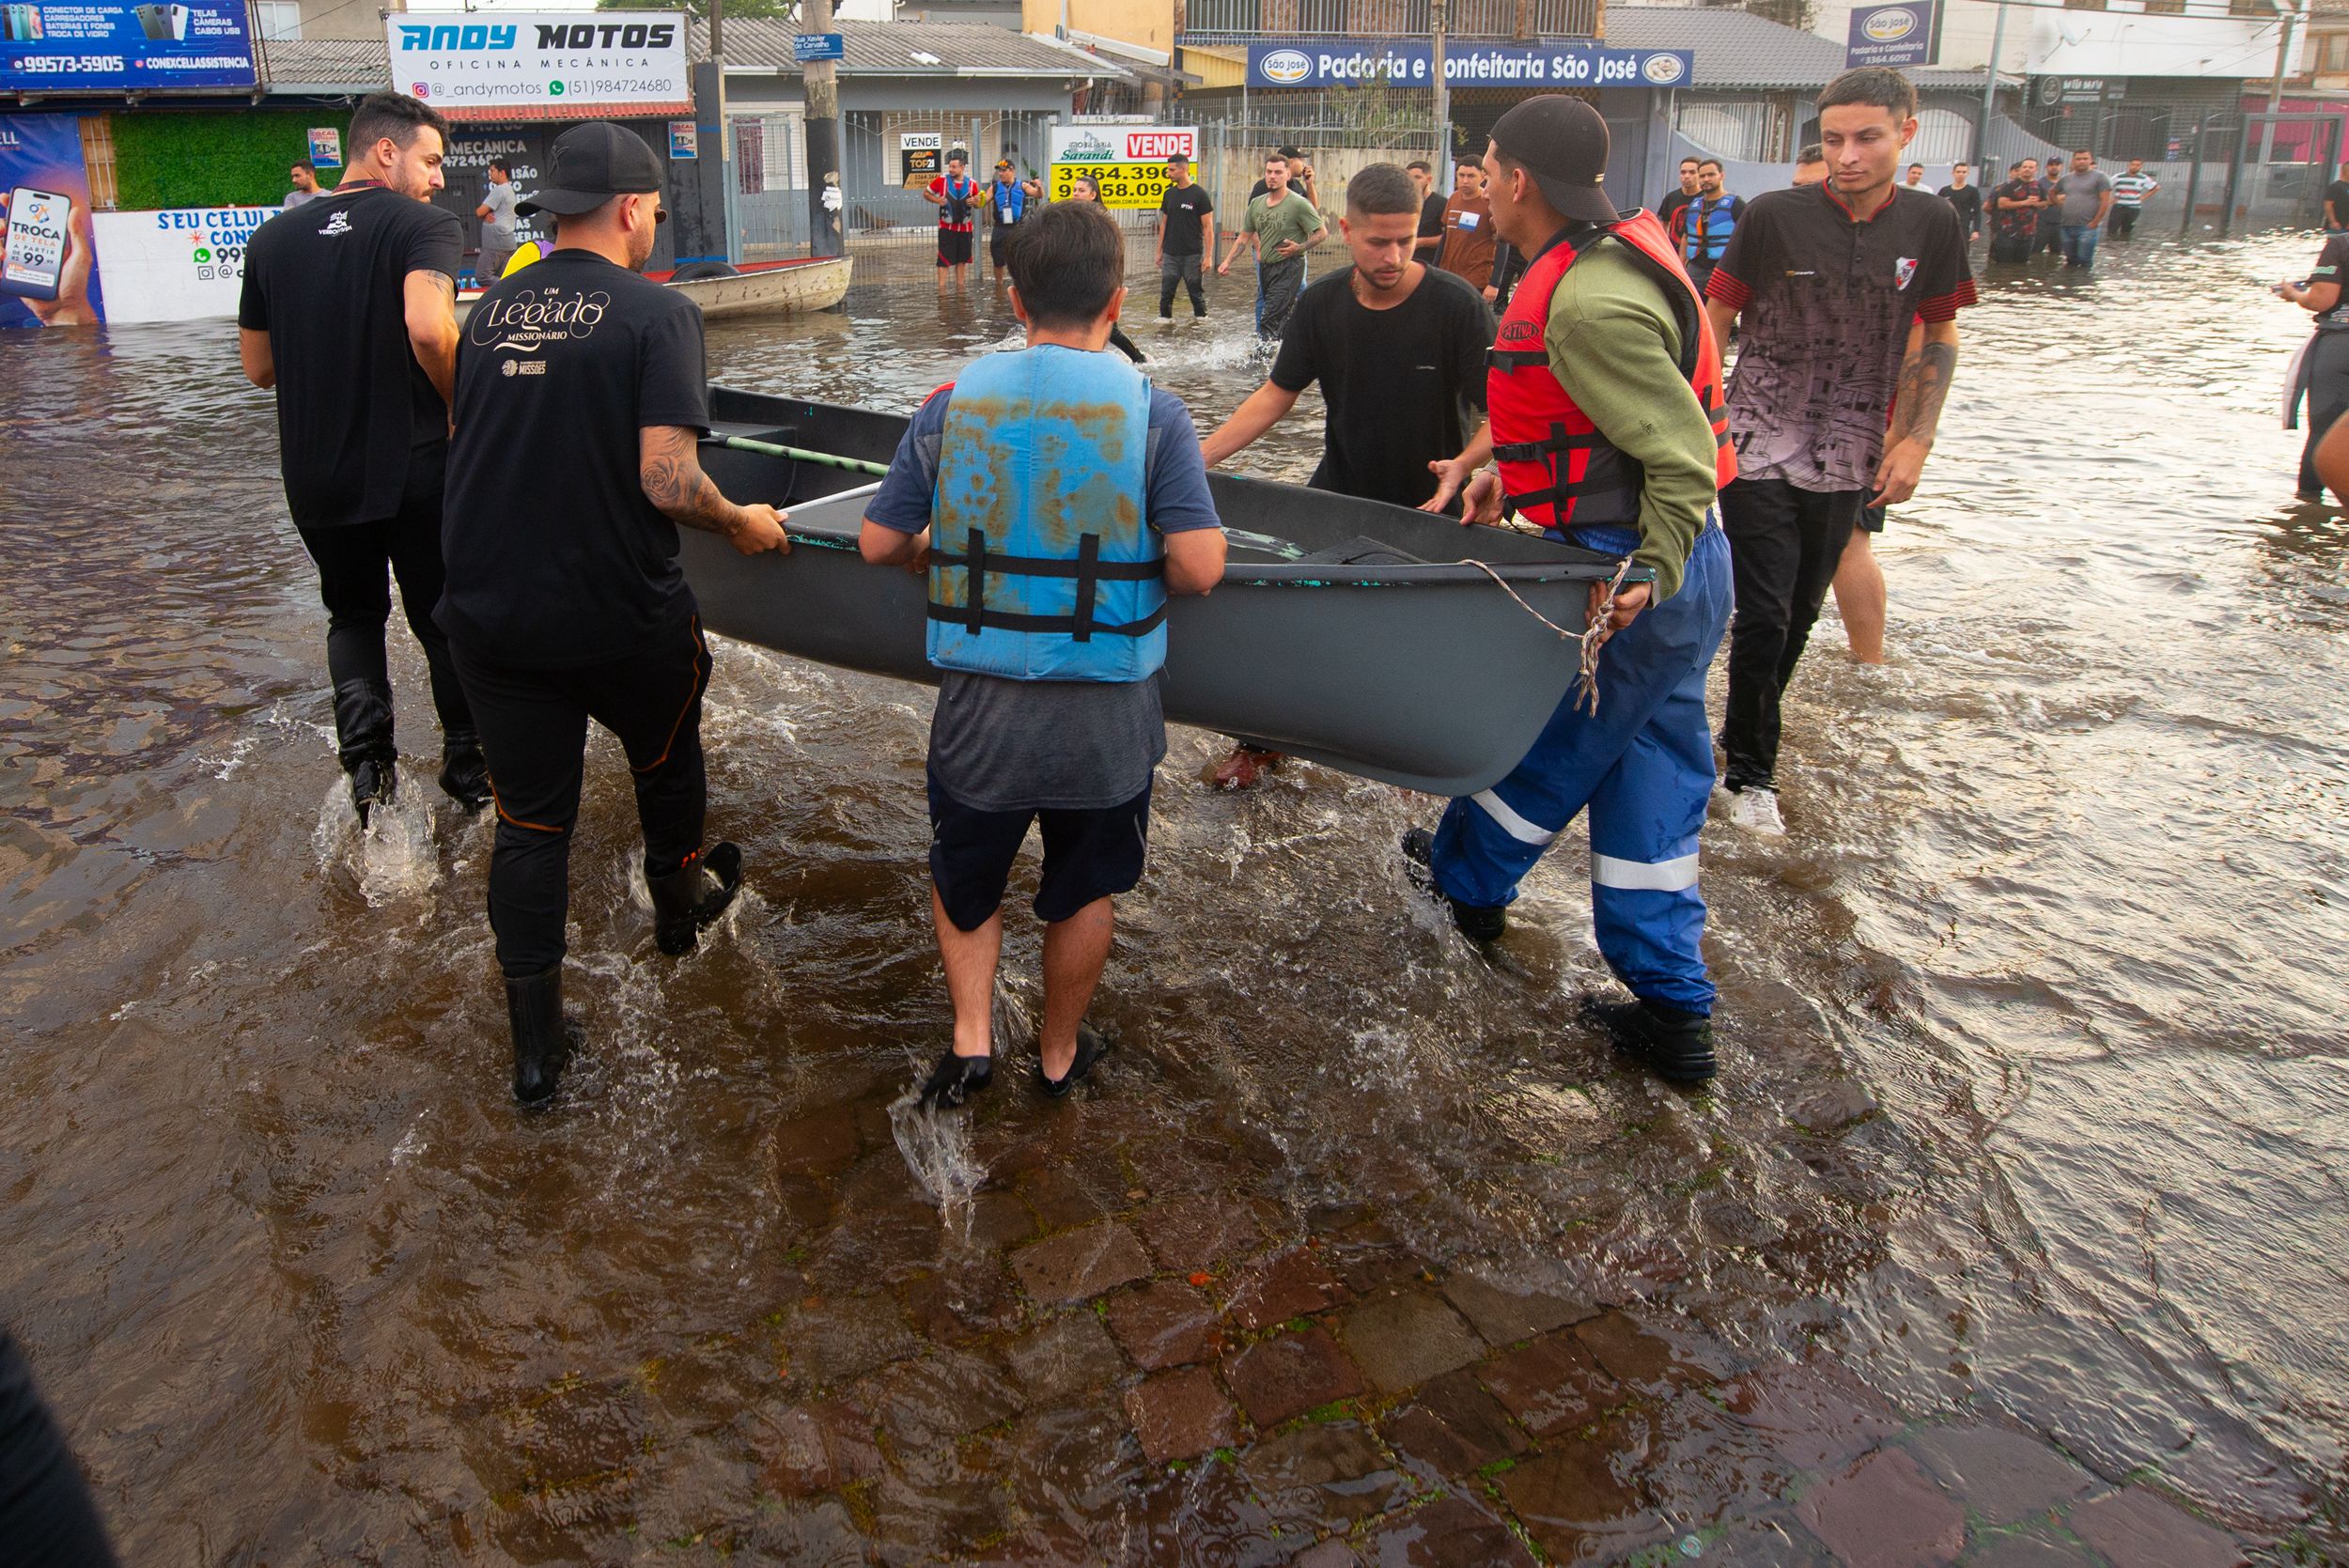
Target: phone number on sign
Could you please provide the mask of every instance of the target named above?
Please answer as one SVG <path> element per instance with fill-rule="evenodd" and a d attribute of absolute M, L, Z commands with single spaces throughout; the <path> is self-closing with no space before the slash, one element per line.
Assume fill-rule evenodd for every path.
<path fill-rule="evenodd" d="M 1169 185 L 1162 163 L 1107 163 L 1088 164 L 1056 163 L 1051 166 L 1050 196 L 1053 201 L 1070 200 L 1077 177 L 1088 176 L 1097 183 L 1102 204 L 1112 208 L 1157 210 Z"/>
<path fill-rule="evenodd" d="M 10 64 L 9 69 L 26 74 L 69 74 L 84 72 L 122 72 L 126 67 L 124 57 L 119 55 L 44 55 L 23 56 Z"/>

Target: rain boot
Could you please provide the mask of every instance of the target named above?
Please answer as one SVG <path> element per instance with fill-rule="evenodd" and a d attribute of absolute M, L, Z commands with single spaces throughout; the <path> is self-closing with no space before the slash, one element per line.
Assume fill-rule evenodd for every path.
<path fill-rule="evenodd" d="M 1626 1002 L 1609 1002 L 1594 997 L 1583 1000 L 1583 1016 L 1608 1033 L 1617 1048 L 1634 1057 L 1665 1080 L 1676 1084 L 1696 1084 L 1714 1078 L 1717 1068 L 1709 1017 L 1645 998 Z"/>
<path fill-rule="evenodd" d="M 438 781 L 443 792 L 469 813 L 476 813 L 489 805 L 493 799 L 485 759 L 476 732 L 466 730 L 450 730 L 443 735 L 443 765 Z"/>
<path fill-rule="evenodd" d="M 676 872 L 647 879 L 656 919 L 656 943 L 661 953 L 674 956 L 692 953 L 697 946 L 699 931 L 720 918 L 740 887 L 743 857 L 739 846 L 723 842 L 694 857 Z"/>
<path fill-rule="evenodd" d="M 351 800 L 363 830 L 366 827 L 372 807 L 392 801 L 397 790 L 396 748 L 394 743 L 392 692 L 387 684 L 366 679 L 345 681 L 334 689 L 334 705 L 339 757 L 348 776 Z"/>
<path fill-rule="evenodd" d="M 1485 944 L 1498 940 L 1506 931 L 1506 907 L 1487 907 L 1468 905 L 1444 893 L 1436 882 L 1433 871 L 1434 834 L 1427 830 L 1415 828 L 1407 831 L 1401 843 L 1407 877 L 1417 887 L 1442 901 L 1460 933 L 1473 942 Z"/>
<path fill-rule="evenodd" d="M 537 974 L 505 981 L 514 1054 L 513 1088 L 517 1101 L 524 1105 L 541 1104 L 555 1094 L 562 1072 L 574 1052 L 583 1048 L 583 1029 L 564 1016 L 561 992 L 561 967 L 559 963 Z"/>

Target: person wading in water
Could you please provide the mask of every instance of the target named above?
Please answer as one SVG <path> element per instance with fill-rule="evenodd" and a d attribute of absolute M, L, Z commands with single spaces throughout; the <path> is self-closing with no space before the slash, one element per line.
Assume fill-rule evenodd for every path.
<path fill-rule="evenodd" d="M 1309 287 L 1290 322 L 1268 379 L 1202 445 L 1210 468 L 1259 439 L 1291 411 L 1305 389 L 1319 382 L 1325 405 L 1324 454 L 1310 482 L 1313 488 L 1417 507 L 1437 493 L 1436 471 L 1483 435 L 1476 419 L 1484 399 L 1485 357 L 1494 335 L 1493 317 L 1474 286 L 1414 258 L 1421 202 L 1406 172 L 1392 163 L 1369 164 L 1349 182 L 1341 231 L 1353 263 Z M 1240 744 L 1212 772 L 1209 782 L 1221 788 L 1250 788 L 1281 760 L 1276 752 Z"/>
<path fill-rule="evenodd" d="M 1217 272 L 1223 276 L 1244 244 L 1254 249 L 1258 259 L 1257 331 L 1261 339 L 1280 339 L 1306 284 L 1306 254 L 1327 237 L 1327 227 L 1312 200 L 1289 188 L 1290 163 L 1277 154 L 1265 162 L 1264 194 L 1251 199 L 1241 225 Z"/>
<path fill-rule="evenodd" d="M 1714 774 L 1703 683 L 1730 612 L 1729 550 L 1710 513 L 1719 483 L 1735 473 L 1722 436 L 1720 354 L 1667 230 L 1648 213 L 1619 214 L 1600 188 L 1610 151 L 1605 119 L 1581 100 L 1543 94 L 1513 106 L 1495 125 L 1486 161 L 1486 188 L 1501 234 L 1532 259 L 1500 327 L 1489 371 L 1490 440 L 1443 466 L 1438 502 L 1466 485 L 1470 515 L 1497 521 L 1502 498 L 1550 536 L 1650 568 L 1655 581 L 1591 594 L 1590 615 L 1609 614 L 1593 712 L 1570 690 L 1527 756 L 1493 789 L 1451 802 L 1435 832 L 1413 829 L 1402 842 L 1408 874 L 1441 896 L 1463 933 L 1481 942 L 1500 938 L 1521 879 L 1575 817 L 1588 808 L 1594 915 L 1600 950 L 1633 1001 L 1585 1000 L 1585 1012 L 1623 1048 L 1670 1081 L 1701 1081 L 1716 1072 L 1710 1019 L 1716 996 L 1700 949 L 1705 908 L 1698 889 L 1697 843 Z M 1499 472 L 1476 473 L 1492 457 Z"/>
<path fill-rule="evenodd" d="M 455 280 L 462 263 L 462 222 L 430 202 L 443 183 L 446 121 L 417 100 L 384 91 L 363 98 L 350 123 L 350 163 L 337 190 L 268 220 L 249 244 L 239 315 L 241 365 L 255 386 L 275 390 L 284 482 L 291 518 L 317 567 L 328 616 L 327 657 L 339 755 L 361 825 L 397 790 L 394 711 L 384 637 L 396 575 L 408 624 L 424 649 L 443 740 L 441 788 L 470 812 L 487 806 L 491 796 L 472 711 L 431 610 L 443 591 L 442 504 L 456 347 Z"/>
<path fill-rule="evenodd" d="M 860 546 L 866 560 L 927 572 L 927 658 L 941 673 L 927 764 L 933 918 L 954 1014 L 953 1041 L 921 1092 L 930 1109 L 957 1107 L 992 1080 L 991 1013 L 1003 935 L 1002 899 L 1019 846 L 1040 818 L 1044 860 L 1034 911 L 1045 923 L 1039 1081 L 1056 1098 L 1087 1075 L 1106 1047 L 1083 1020 L 1111 947 L 1113 896 L 1136 886 L 1144 863 L 1152 770 L 1166 750 L 1159 675 L 1166 652 L 1166 596 L 1207 593 L 1221 577 L 1225 546 L 1187 409 L 1104 349 L 1124 297 L 1125 246 L 1115 225 L 1097 204 L 1065 203 L 1032 218 L 1017 247 L 1012 297 L 1028 346 L 982 357 L 917 411 L 864 517 Z M 1044 460 L 1053 450 L 1083 454 L 1083 464 Z"/>
<path fill-rule="evenodd" d="M 692 302 L 642 277 L 661 220 L 661 161 L 628 129 L 590 121 L 555 138 L 545 184 L 518 210 L 553 215 L 554 248 L 534 267 L 492 286 L 474 307 L 459 353 L 447 505 L 448 587 L 437 612 L 477 713 L 497 788 L 498 826 L 490 869 L 490 916 L 507 998 L 516 1098 L 527 1104 L 548 1099 L 583 1034 L 562 1012 L 569 859 L 590 719 L 620 740 L 634 785 L 657 948 L 672 956 L 690 952 L 739 890 L 743 857 L 731 843 L 703 848 L 707 796 L 699 722 L 711 662 L 693 596 L 677 563 L 678 524 L 723 536 L 743 555 L 789 549 L 774 506 L 730 503 L 697 465 L 696 442 L 708 428 L 702 316 Z M 519 461 L 517 454 L 560 454 L 559 461 Z"/>

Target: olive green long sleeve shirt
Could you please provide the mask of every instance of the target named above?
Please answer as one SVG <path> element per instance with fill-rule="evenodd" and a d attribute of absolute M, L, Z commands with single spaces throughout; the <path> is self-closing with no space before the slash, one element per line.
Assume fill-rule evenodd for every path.
<path fill-rule="evenodd" d="M 1545 335 L 1550 369 L 1574 402 L 1613 445 L 1643 471 L 1638 522 L 1641 543 L 1634 562 L 1655 572 L 1655 598 L 1658 602 L 1677 592 L 1689 553 L 1716 498 L 1717 440 L 1696 393 L 1679 369 L 1682 332 L 1659 287 L 1619 242 L 1601 242 L 1568 269 L 1556 288 Z"/>

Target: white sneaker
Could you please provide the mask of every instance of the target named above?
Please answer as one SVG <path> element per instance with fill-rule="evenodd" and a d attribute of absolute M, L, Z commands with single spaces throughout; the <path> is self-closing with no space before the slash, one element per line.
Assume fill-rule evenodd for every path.
<path fill-rule="evenodd" d="M 1729 815 L 1733 826 L 1765 836 L 1775 837 L 1785 836 L 1787 831 L 1782 818 L 1776 791 L 1770 787 L 1752 786 L 1733 793 Z"/>

